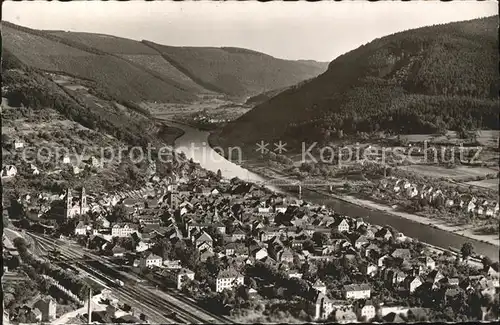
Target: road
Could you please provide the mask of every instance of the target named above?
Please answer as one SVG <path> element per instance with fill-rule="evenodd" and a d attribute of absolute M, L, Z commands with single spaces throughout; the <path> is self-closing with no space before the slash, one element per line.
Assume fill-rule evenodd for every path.
<path fill-rule="evenodd" d="M 182 323 L 186 324 L 211 323 L 217 323 L 221 324 L 232 323 L 229 319 L 217 316 L 203 310 L 193 302 L 179 296 L 175 297 L 171 294 L 165 292 L 161 292 L 146 285 L 131 281 L 125 281 L 123 286 L 114 285 L 110 284 L 106 286 L 118 299 L 132 306 L 137 307 L 153 321 L 157 323 Z M 60 251 L 62 256 L 69 261 L 73 261 L 76 266 L 88 274 L 88 276 L 98 281 L 111 282 L 107 279 L 112 278 L 89 264 L 89 260 L 84 258 L 84 254 L 92 258 L 92 260 L 100 262 L 112 269 L 109 260 L 91 253 L 84 251 L 81 247 L 65 245 L 59 241 L 48 237 L 30 233 L 30 235 L 36 242 L 40 242 L 44 245 Z M 177 315 L 177 319 L 171 320 L 164 315 L 174 311 Z"/>

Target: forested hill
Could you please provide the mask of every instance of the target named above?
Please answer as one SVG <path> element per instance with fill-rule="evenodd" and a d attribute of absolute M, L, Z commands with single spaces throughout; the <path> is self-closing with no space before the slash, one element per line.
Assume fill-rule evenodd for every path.
<path fill-rule="evenodd" d="M 198 47 L 182 47 L 166 46 L 146 41 L 139 41 L 108 35 L 91 33 L 41 30 L 30 29 L 7 22 L 2 22 L 3 49 L 10 51 L 15 57 L 28 66 L 47 71 L 63 73 L 93 82 L 96 89 L 114 97 L 138 102 L 143 101 L 153 101 L 183 103 L 195 101 L 207 94 L 225 95 L 239 99 L 266 91 L 290 86 L 323 73 L 327 68 L 327 63 L 302 60 L 295 61 L 278 59 L 262 53 L 242 48 L 224 47 L 220 48 Z"/>
<path fill-rule="evenodd" d="M 232 96 L 241 97 L 256 95 L 263 92 L 288 87 L 321 74 L 326 70 L 327 64 L 322 62 L 299 60 L 297 61 L 278 59 L 266 54 L 242 48 L 224 47 L 220 48 L 210 47 L 182 47 L 166 46 L 147 41 L 142 42 L 148 46 L 157 50 L 163 58 L 206 89 Z"/>
<path fill-rule="evenodd" d="M 224 128 L 220 140 L 222 144 L 240 145 L 246 143 L 253 143 L 262 139 L 295 141 L 310 140 L 334 140 L 339 134 L 354 135 L 358 132 L 386 131 L 396 133 L 432 133 L 449 129 L 453 130 L 479 128 L 498 129 L 498 16 L 481 19 L 426 27 L 402 32 L 377 39 L 337 58 L 330 63 L 327 72 L 300 86 L 288 89 L 258 106 Z"/>

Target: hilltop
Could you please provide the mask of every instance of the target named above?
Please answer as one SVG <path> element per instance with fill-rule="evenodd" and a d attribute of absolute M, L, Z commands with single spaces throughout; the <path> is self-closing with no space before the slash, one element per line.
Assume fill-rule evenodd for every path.
<path fill-rule="evenodd" d="M 157 76 L 144 68 L 120 57 L 101 50 L 97 48 L 49 33 L 19 26 L 6 22 L 2 22 L 2 49 L 8 51 L 26 66 L 45 71 L 60 73 L 84 80 L 86 85 L 103 95 L 110 96 L 115 99 L 120 100 L 138 102 L 147 100 L 151 101 L 174 102 L 187 102 L 197 99 L 194 95 L 184 88 L 175 80 Z"/>
<path fill-rule="evenodd" d="M 290 86 L 323 73 L 326 69 L 326 63 L 305 61 L 295 61 L 278 59 L 266 54 L 246 49 L 227 47 L 218 48 L 212 47 L 177 47 L 161 45 L 144 40 L 143 43 L 157 50 L 170 63 L 206 89 L 232 96 L 240 97 L 251 96 L 263 92 Z"/>
<path fill-rule="evenodd" d="M 7 22 L 2 22 L 3 48 L 28 66 L 46 71 L 57 72 L 82 79 L 93 83 L 93 87 L 114 98 L 139 102 L 189 103 L 197 100 L 205 95 L 222 95 L 241 98 L 272 90 L 289 86 L 318 75 L 326 70 L 327 63 L 308 60 L 291 61 L 279 59 L 253 50 L 230 47 L 213 48 L 203 47 L 178 47 L 161 45 L 146 40 L 140 41 L 102 34 L 53 30 L 36 30 L 20 26 Z"/>
<path fill-rule="evenodd" d="M 406 31 L 380 38 L 347 53 L 333 60 L 325 73 L 301 85 L 287 89 L 258 106 L 224 128 L 217 141 L 221 144 L 234 145 L 253 144 L 259 140 L 314 141 L 329 141 L 337 139 L 339 134 L 355 136 L 359 132 L 384 131 L 388 133 L 427 133 L 440 132 L 446 129 L 455 130 L 478 128 L 498 129 L 498 16 L 480 19 L 427 27 Z"/>

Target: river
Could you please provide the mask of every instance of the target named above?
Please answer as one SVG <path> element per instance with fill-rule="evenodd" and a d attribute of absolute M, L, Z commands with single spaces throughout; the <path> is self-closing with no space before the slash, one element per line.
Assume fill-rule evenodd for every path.
<path fill-rule="evenodd" d="M 323 204 L 334 209 L 338 213 L 354 217 L 361 217 L 370 223 L 381 226 L 389 225 L 408 236 L 438 247 L 444 248 L 453 247 L 459 249 L 465 241 L 474 244 L 475 252 L 489 257 L 494 261 L 499 261 L 499 248 L 494 245 L 465 237 L 404 218 L 383 212 L 373 210 L 302 188 L 302 197 L 306 200 L 318 204 Z M 175 141 L 175 150 L 184 152 L 187 158 L 199 163 L 203 168 L 216 172 L 220 169 L 224 177 L 231 178 L 236 177 L 253 182 L 263 183 L 267 180 L 259 175 L 251 172 L 226 159 L 210 147 L 208 143 L 209 132 L 200 130 L 189 126 L 168 121 L 167 124 L 182 129 L 185 133 Z M 273 191 L 285 192 L 284 190 L 270 185 L 265 185 Z"/>

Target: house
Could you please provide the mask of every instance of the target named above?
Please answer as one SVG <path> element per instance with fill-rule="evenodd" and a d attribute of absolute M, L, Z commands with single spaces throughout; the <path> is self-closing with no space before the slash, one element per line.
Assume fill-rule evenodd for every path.
<path fill-rule="evenodd" d="M 390 256 L 386 254 L 382 256 L 377 259 L 377 263 L 378 267 L 382 267 L 385 266 L 385 260 L 390 259 Z"/>
<path fill-rule="evenodd" d="M 149 249 L 154 245 L 146 242 L 141 240 L 142 241 L 137 242 L 137 244 L 135 246 L 135 251 L 137 252 L 141 252 L 145 251 Z"/>
<path fill-rule="evenodd" d="M 96 220 L 96 224 L 101 225 L 97 228 L 109 228 L 111 224 L 104 216 L 100 215 L 101 216 L 98 216 Z"/>
<path fill-rule="evenodd" d="M 318 279 L 312 286 L 312 288 L 326 295 L 326 286 L 322 281 Z"/>
<path fill-rule="evenodd" d="M 194 238 L 194 242 L 196 246 L 200 251 L 205 248 L 209 247 L 211 249 L 213 246 L 213 240 L 211 236 L 207 233 L 205 231 L 201 231 L 203 232 L 197 234 Z"/>
<path fill-rule="evenodd" d="M 245 232 L 239 228 L 236 228 L 234 232 L 231 235 L 231 239 L 234 241 L 240 240 L 244 240 L 246 236 Z"/>
<path fill-rule="evenodd" d="M 4 178 L 8 178 L 13 177 L 17 175 L 17 168 L 13 165 L 7 165 L 3 167 L 1 171 L 1 177 Z"/>
<path fill-rule="evenodd" d="M 309 315 L 315 320 L 323 320 L 327 319 L 334 310 L 332 301 L 326 297 L 324 293 L 318 292 L 315 296 L 313 300 L 309 303 L 308 308 Z"/>
<path fill-rule="evenodd" d="M 393 237 L 391 232 L 390 230 L 386 228 L 383 228 L 379 230 L 375 235 L 376 238 L 380 238 L 386 241 L 390 240 Z"/>
<path fill-rule="evenodd" d="M 113 256 L 118 257 L 123 257 L 126 251 L 126 249 L 118 245 L 115 245 L 111 250 Z"/>
<path fill-rule="evenodd" d="M 343 292 L 345 300 L 346 299 L 353 299 L 357 300 L 362 299 L 369 299 L 371 295 L 371 287 L 367 284 L 352 284 L 348 285 L 344 285 Z"/>
<path fill-rule="evenodd" d="M 178 290 L 181 290 L 184 284 L 188 279 L 190 280 L 194 280 L 195 276 L 195 272 L 185 268 L 173 268 L 169 270 L 167 271 L 169 272 L 165 272 L 165 277 L 173 283 Z"/>
<path fill-rule="evenodd" d="M 369 257 L 374 255 L 378 255 L 380 252 L 380 248 L 376 245 L 372 243 L 364 248 L 365 256 L 365 257 Z"/>
<path fill-rule="evenodd" d="M 163 264 L 164 268 L 169 269 L 177 269 L 182 268 L 180 260 L 171 260 L 165 259 L 163 262 Z"/>
<path fill-rule="evenodd" d="M 302 278 L 303 274 L 298 271 L 299 270 L 291 269 L 293 270 L 289 270 L 288 273 L 287 273 L 290 278 Z"/>
<path fill-rule="evenodd" d="M 332 228 L 338 231 L 339 232 L 347 232 L 351 229 L 350 228 L 349 224 L 345 218 L 340 218 L 342 219 L 339 219 L 335 222 L 332 224 Z"/>
<path fill-rule="evenodd" d="M 240 273 L 235 270 L 231 268 L 223 270 L 221 270 L 218 274 L 216 280 L 216 292 L 221 292 L 225 289 L 230 289 L 234 287 L 234 286 L 243 285 L 244 281 L 244 277 Z"/>
<path fill-rule="evenodd" d="M 499 277 L 499 265 L 500 264 L 496 263 L 494 264 L 493 264 L 484 268 L 484 272 L 490 276 L 495 277 Z"/>
<path fill-rule="evenodd" d="M 407 260 L 411 258 L 411 253 L 409 249 L 405 249 L 397 248 L 399 249 L 395 249 L 391 254 L 392 257 L 395 258 L 399 258 L 405 260 Z"/>
<path fill-rule="evenodd" d="M 370 262 L 366 262 L 362 264 L 360 268 L 360 271 L 366 275 L 370 276 L 371 277 L 375 276 L 378 270 L 378 267 L 374 264 Z"/>
<path fill-rule="evenodd" d="M 287 262 L 292 263 L 294 259 L 294 255 L 290 249 L 286 248 L 277 253 L 278 261 L 283 262 Z"/>
<path fill-rule="evenodd" d="M 406 290 L 410 293 L 412 293 L 419 287 L 423 284 L 419 276 L 408 276 L 404 281 L 404 286 Z"/>
<path fill-rule="evenodd" d="M 387 273 L 387 279 L 390 284 L 394 287 L 397 287 L 406 279 L 407 275 L 402 271 L 392 269 L 394 270 L 389 270 Z"/>
<path fill-rule="evenodd" d="M 369 242 L 367 237 L 362 235 L 358 235 L 353 241 L 353 244 L 355 248 L 359 249 L 363 246 Z"/>
<path fill-rule="evenodd" d="M 352 308 L 353 307 L 345 306 L 344 307 L 336 308 L 334 316 L 336 322 L 341 324 L 350 323 L 356 323 L 357 319 L 357 316 Z"/>
<path fill-rule="evenodd" d="M 376 310 L 371 300 L 364 300 L 366 301 L 361 301 L 357 304 L 356 305 L 356 313 L 359 321 L 369 321 L 373 319 L 376 315 Z"/>
<path fill-rule="evenodd" d="M 390 312 L 392 313 L 389 313 L 382 318 L 384 323 L 405 323 L 404 319 L 398 314 L 394 312 Z"/>
<path fill-rule="evenodd" d="M 91 227 L 83 222 L 84 221 L 80 221 L 75 228 L 74 232 L 76 236 L 80 235 L 85 236 L 91 229 Z"/>
<path fill-rule="evenodd" d="M 426 256 L 427 257 L 423 257 L 419 258 L 419 262 L 421 262 L 427 269 L 434 270 L 436 266 L 436 264 L 434 260 L 430 257 Z"/>
<path fill-rule="evenodd" d="M 410 198 L 412 198 L 418 195 L 418 191 L 417 188 L 412 186 L 412 187 L 407 188 L 406 191 L 406 195 Z"/>
<path fill-rule="evenodd" d="M 459 279 L 455 277 L 453 277 L 445 279 L 448 281 L 446 281 L 448 285 L 448 286 L 455 287 L 459 286 Z"/>
<path fill-rule="evenodd" d="M 133 224 L 123 223 L 125 224 L 118 223 L 114 225 L 113 225 L 111 229 L 111 236 L 114 237 L 127 237 L 131 235 L 133 233 L 138 232 L 137 226 Z"/>
<path fill-rule="evenodd" d="M 444 275 L 438 270 L 433 270 L 427 275 L 426 282 L 430 283 L 434 285 L 440 281 L 444 278 Z"/>
<path fill-rule="evenodd" d="M 258 247 L 258 248 L 251 252 L 251 256 L 256 260 L 261 260 L 269 256 L 268 252 L 266 248 L 262 248 Z"/>
<path fill-rule="evenodd" d="M 139 262 L 139 266 L 143 268 L 144 267 L 148 267 L 148 268 L 156 266 L 157 267 L 161 267 L 162 263 L 162 257 L 159 256 L 152 253 L 148 253 L 150 254 L 143 255 L 140 260 Z"/>
<path fill-rule="evenodd" d="M 57 304 L 53 298 L 45 298 L 43 299 L 39 299 L 33 306 L 41 312 L 41 321 L 48 322 L 52 321 L 56 318 L 56 314 Z"/>
<path fill-rule="evenodd" d="M 14 140 L 13 143 L 13 147 L 15 150 L 24 148 L 24 142 L 23 142 L 20 140 Z"/>
<path fill-rule="evenodd" d="M 30 170 L 33 176 L 34 175 L 39 175 L 40 173 L 39 169 L 34 165 L 32 164 L 30 164 Z"/>

